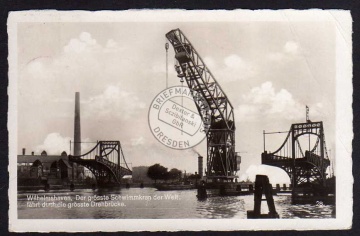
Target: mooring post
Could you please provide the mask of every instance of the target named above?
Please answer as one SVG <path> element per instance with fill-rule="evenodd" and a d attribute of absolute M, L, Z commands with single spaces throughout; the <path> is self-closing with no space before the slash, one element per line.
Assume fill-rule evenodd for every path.
<path fill-rule="evenodd" d="M 74 191 L 75 187 L 74 183 L 72 181 L 70 185 L 70 190 L 73 191 Z"/>
<path fill-rule="evenodd" d="M 254 191 L 253 186 L 251 183 L 249 186 L 249 192 L 252 193 Z"/>
<path fill-rule="evenodd" d="M 280 192 L 281 188 L 280 190 L 280 184 L 276 184 L 276 191 L 279 192 Z"/>
<path fill-rule="evenodd" d="M 258 219 L 261 214 L 261 205 L 262 197 L 263 187 L 264 187 L 262 182 L 263 182 L 262 178 L 259 178 L 259 174 L 258 176 L 257 174 L 255 183 L 254 200 L 254 207 L 253 216 Z M 249 219 L 249 215 L 248 213 L 248 217 Z"/>
<path fill-rule="evenodd" d="M 47 181 L 44 186 L 44 189 L 46 192 L 50 190 L 50 185 Z"/>
<path fill-rule="evenodd" d="M 269 182 L 268 176 L 262 175 L 256 175 L 255 187 L 254 196 L 254 210 L 252 211 L 247 211 L 247 218 L 251 219 L 262 218 L 279 218 L 279 216 L 277 212 L 276 211 L 274 202 L 272 194 L 272 187 L 270 183 Z M 269 210 L 269 214 L 261 214 L 261 202 L 262 200 L 266 200 L 268 205 Z M 265 194 L 266 199 L 262 199 L 262 194 Z"/>
<path fill-rule="evenodd" d="M 205 183 L 206 182 L 202 181 L 201 182 L 198 187 L 197 190 L 197 198 L 200 200 L 205 200 L 207 197 L 207 195 Z"/>
<path fill-rule="evenodd" d="M 269 188 L 265 189 L 265 193 L 266 199 L 268 205 L 269 213 L 269 218 L 279 218 L 279 216 L 277 212 L 276 211 L 274 202 L 273 197 L 271 184 L 268 184 Z M 267 180 L 268 182 L 268 179 L 266 175 Z"/>

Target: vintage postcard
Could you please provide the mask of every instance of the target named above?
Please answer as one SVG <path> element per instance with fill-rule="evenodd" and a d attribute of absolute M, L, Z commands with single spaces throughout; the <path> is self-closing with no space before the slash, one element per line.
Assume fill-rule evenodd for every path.
<path fill-rule="evenodd" d="M 127 11 L 34 11 L 10 12 L 8 20 L 9 50 L 9 158 L 10 188 L 9 231 L 21 232 L 153 231 L 250 230 L 318 230 L 349 229 L 352 225 L 352 55 L 352 19 L 349 11 L 335 10 L 188 11 L 182 10 L 131 10 Z"/>

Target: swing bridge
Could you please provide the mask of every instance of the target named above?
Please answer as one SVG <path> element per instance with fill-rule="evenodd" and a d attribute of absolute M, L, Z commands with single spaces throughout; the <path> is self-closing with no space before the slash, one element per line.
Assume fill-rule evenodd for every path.
<path fill-rule="evenodd" d="M 98 185 L 101 186 L 120 185 L 122 178 L 126 175 L 131 175 L 132 172 L 127 163 L 124 156 L 123 151 L 121 147 L 120 141 L 98 141 L 96 145 L 91 150 L 84 154 L 76 156 L 74 155 L 69 155 L 69 161 L 85 167 L 90 170 L 95 177 Z"/>
<path fill-rule="evenodd" d="M 308 119 L 306 123 L 300 123 L 292 124 L 290 129 L 287 133 L 286 139 L 278 149 L 272 152 L 266 151 L 265 148 L 265 135 L 285 132 L 280 132 L 264 133 L 264 151 L 262 154 L 262 164 L 265 164 L 283 169 L 289 176 L 292 184 L 294 188 L 302 186 L 310 186 L 315 184 L 321 188 L 326 186 L 326 176 L 327 178 L 326 169 L 330 166 L 330 162 L 326 146 L 323 123 L 321 122 L 312 122 Z M 302 136 L 302 140 L 308 141 L 309 147 L 304 151 L 306 143 L 299 141 Z M 311 137 L 315 137 L 315 143 L 310 142 Z"/>

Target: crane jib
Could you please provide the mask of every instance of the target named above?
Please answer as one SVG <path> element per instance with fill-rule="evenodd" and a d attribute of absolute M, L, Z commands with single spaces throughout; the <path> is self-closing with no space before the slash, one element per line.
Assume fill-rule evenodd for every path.
<path fill-rule="evenodd" d="M 208 100 L 210 107 L 214 114 L 213 113 L 214 122 L 220 122 L 226 125 L 228 129 L 235 130 L 233 107 L 221 87 L 217 82 L 206 65 L 205 64 L 190 42 L 180 30 L 181 29 L 174 29 L 165 35 L 174 48 L 175 53 L 175 57 L 179 64 L 178 68 L 175 68 L 181 77 L 187 76 L 186 81 L 190 89 L 194 90 L 202 94 L 205 99 Z"/>
<path fill-rule="evenodd" d="M 194 47 L 180 29 L 174 29 L 167 33 L 166 37 L 174 49 L 176 62 L 175 69 L 179 78 L 184 78 L 186 83 L 191 90 L 196 92 L 201 95 L 208 104 L 211 115 L 210 126 L 207 135 L 208 156 L 207 165 L 207 171 L 206 176 L 209 178 L 231 179 L 236 178 L 236 173 L 239 168 L 238 166 L 240 157 L 235 152 L 235 124 L 233 108 L 225 93 L 212 74 Z M 202 107 L 194 100 L 195 104 L 199 112 L 202 113 Z"/>

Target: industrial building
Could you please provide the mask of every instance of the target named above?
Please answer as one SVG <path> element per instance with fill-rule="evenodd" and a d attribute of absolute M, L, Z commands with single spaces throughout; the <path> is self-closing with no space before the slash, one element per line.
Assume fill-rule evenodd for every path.
<path fill-rule="evenodd" d="M 45 150 L 39 155 L 32 152 L 31 155 L 26 155 L 26 149 L 23 147 L 22 154 L 17 156 L 17 166 L 18 186 L 35 186 L 44 184 L 55 185 L 67 185 L 72 182 L 72 183 L 81 182 L 84 178 L 84 167 L 69 161 L 68 154 L 64 151 L 58 155 L 48 155 Z M 79 92 L 76 92 L 75 97 L 75 109 L 74 132 L 74 155 L 81 155 L 81 142 L 80 119 L 80 96 Z"/>
<path fill-rule="evenodd" d="M 24 148 L 22 155 L 18 155 L 17 163 L 17 167 L 18 185 L 37 185 L 47 183 L 51 185 L 66 185 L 74 181 L 79 181 L 84 179 L 83 167 L 73 167 L 71 163 L 69 162 L 67 153 L 65 151 L 58 155 L 47 155 L 46 151 L 43 151 L 40 155 L 36 155 L 33 151 L 30 155 L 26 155 Z"/>

